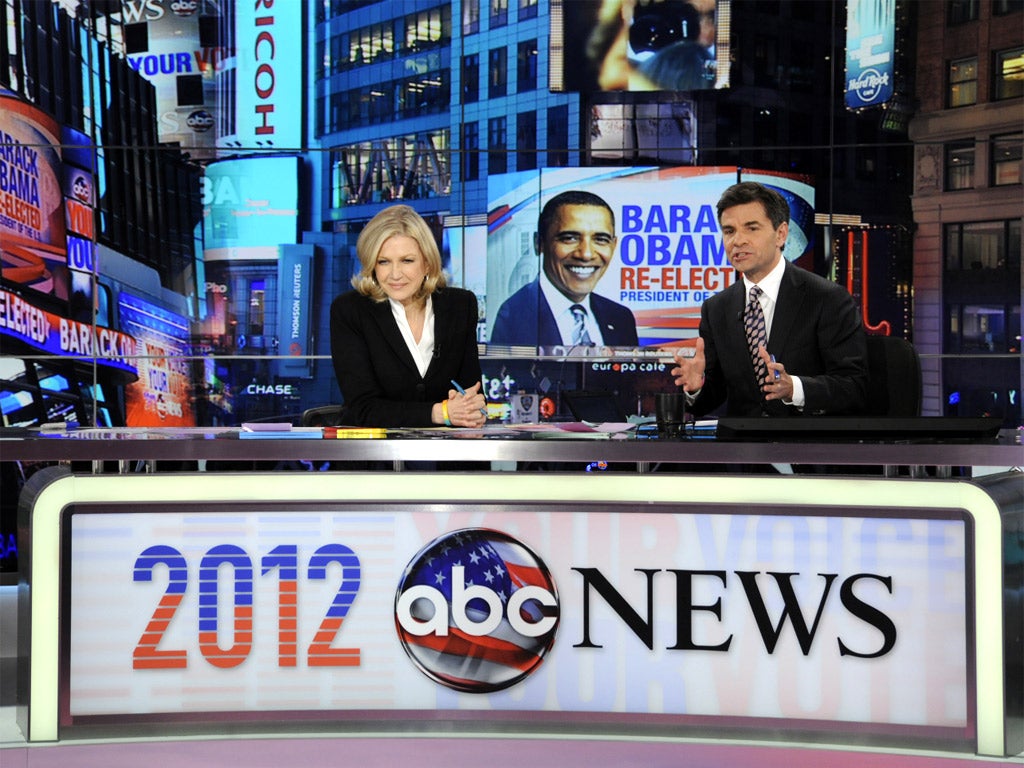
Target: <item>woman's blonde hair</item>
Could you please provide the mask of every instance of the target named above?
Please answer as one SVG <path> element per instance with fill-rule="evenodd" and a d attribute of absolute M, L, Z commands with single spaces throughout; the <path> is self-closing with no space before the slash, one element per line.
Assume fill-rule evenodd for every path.
<path fill-rule="evenodd" d="M 351 283 L 358 292 L 380 303 L 388 298 L 375 277 L 375 268 L 378 257 L 386 241 L 395 235 L 404 235 L 415 240 L 426 262 L 426 274 L 423 284 L 414 296 L 417 301 L 424 299 L 437 289 L 445 287 L 446 279 L 442 269 L 441 256 L 433 234 L 426 222 L 414 209 L 406 205 L 394 205 L 381 211 L 370 220 L 359 235 L 356 248 L 361 265 L 360 272 L 352 278 Z"/>

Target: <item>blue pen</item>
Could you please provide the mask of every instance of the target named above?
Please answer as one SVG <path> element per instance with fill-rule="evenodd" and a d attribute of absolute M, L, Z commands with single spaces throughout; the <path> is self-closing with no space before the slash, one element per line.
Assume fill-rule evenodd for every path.
<path fill-rule="evenodd" d="M 775 380 L 779 380 L 781 377 L 780 373 L 776 370 L 775 372 L 774 370 L 774 376 Z M 772 363 L 776 363 L 776 359 L 775 355 L 770 355 L 770 360 Z"/>
<path fill-rule="evenodd" d="M 450 380 L 453 387 L 459 394 L 465 396 L 466 392 L 462 386 L 453 379 Z M 488 416 L 487 410 L 484 408 L 479 408 L 480 412 L 486 417 Z"/>

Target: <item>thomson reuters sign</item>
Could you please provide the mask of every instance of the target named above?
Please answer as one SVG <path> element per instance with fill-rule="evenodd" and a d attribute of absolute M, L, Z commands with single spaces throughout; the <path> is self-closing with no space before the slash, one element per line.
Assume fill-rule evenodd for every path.
<path fill-rule="evenodd" d="M 553 644 L 559 619 L 559 606 L 556 588 L 546 564 L 525 545 L 500 531 L 479 528 L 454 531 L 434 539 L 415 556 L 405 570 L 397 590 L 395 608 L 397 631 L 404 650 L 425 675 L 443 685 L 462 692 L 483 693 L 498 691 L 518 683 L 537 669 Z"/>

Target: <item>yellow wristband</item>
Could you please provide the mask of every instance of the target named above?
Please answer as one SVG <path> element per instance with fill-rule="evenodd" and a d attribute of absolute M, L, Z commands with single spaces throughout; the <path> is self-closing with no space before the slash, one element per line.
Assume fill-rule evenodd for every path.
<path fill-rule="evenodd" d="M 441 402 L 442 410 L 442 414 L 445 425 L 451 427 L 452 423 L 449 415 L 448 406 L 448 401 L 446 400 Z"/>

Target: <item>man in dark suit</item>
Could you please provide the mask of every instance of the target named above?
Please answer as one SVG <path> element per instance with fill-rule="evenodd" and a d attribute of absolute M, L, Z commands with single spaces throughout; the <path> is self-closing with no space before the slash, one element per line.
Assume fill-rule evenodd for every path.
<path fill-rule="evenodd" d="M 489 340 L 492 344 L 539 346 L 638 346 L 635 318 L 629 308 L 592 292 L 607 269 L 616 247 L 614 214 L 608 204 L 599 196 L 583 191 L 567 191 L 553 197 L 542 209 L 534 239 L 536 252 L 543 254 L 541 274 L 507 299 L 500 307 Z"/>
<path fill-rule="evenodd" d="M 692 412 L 701 416 L 725 403 L 728 416 L 781 416 L 853 414 L 865 410 L 868 378 L 865 334 L 857 306 L 847 291 L 832 282 L 797 267 L 781 257 L 788 233 L 789 205 L 777 191 L 749 181 L 731 187 L 722 195 L 717 207 L 726 255 L 743 278 L 703 303 L 695 355 L 688 357 L 683 349 L 675 353 L 676 366 L 671 373 L 677 385 L 683 387 Z"/>

